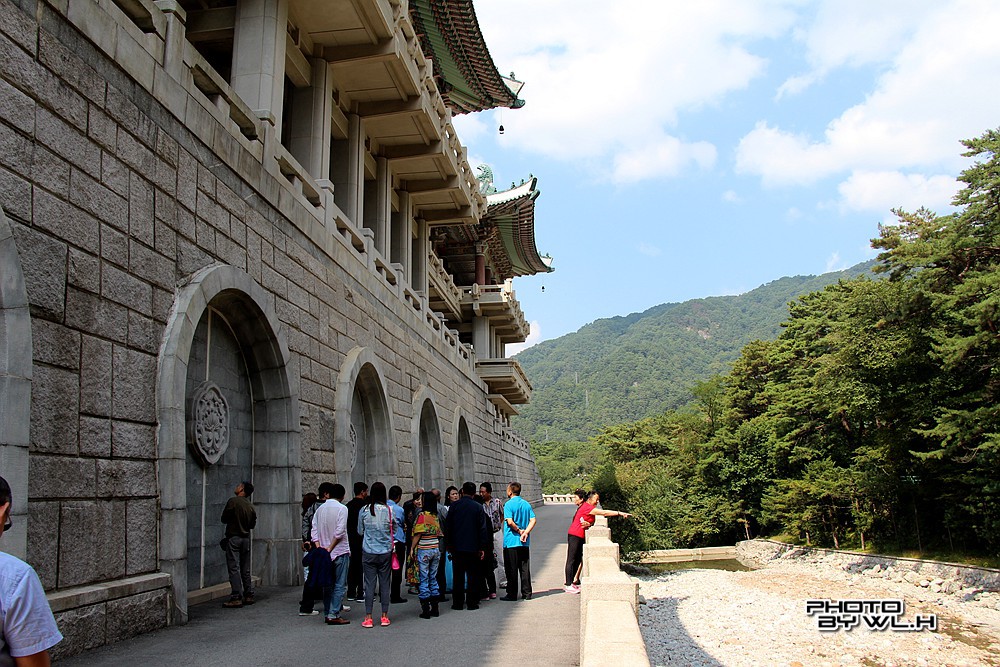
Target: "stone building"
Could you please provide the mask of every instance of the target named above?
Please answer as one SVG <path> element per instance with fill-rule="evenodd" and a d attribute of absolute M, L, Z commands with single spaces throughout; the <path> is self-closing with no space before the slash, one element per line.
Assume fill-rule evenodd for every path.
<path fill-rule="evenodd" d="M 188 605 L 225 586 L 220 509 L 240 479 L 252 479 L 259 519 L 253 542 L 253 572 L 266 586 L 298 583 L 300 495 L 325 479 L 437 486 L 468 480 L 521 480 L 526 498 L 540 501 L 540 480 L 526 442 L 509 427 L 509 418 L 530 396 L 530 383 L 503 347 L 526 338 L 528 327 L 510 284 L 516 276 L 552 270 L 533 243 L 535 179 L 498 194 L 472 171 L 451 121 L 453 114 L 520 105 L 516 82 L 499 75 L 483 41 L 470 0 L 0 0 L 0 470 L 15 490 L 14 529 L 3 537 L 2 548 L 27 559 L 38 572 L 64 634 L 63 655 L 187 619 Z"/>

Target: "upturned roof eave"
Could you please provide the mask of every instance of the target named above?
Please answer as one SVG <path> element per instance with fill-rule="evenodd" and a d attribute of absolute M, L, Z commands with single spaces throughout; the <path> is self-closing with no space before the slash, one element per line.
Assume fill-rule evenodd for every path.
<path fill-rule="evenodd" d="M 508 86 L 500 75 L 485 43 L 471 0 L 413 0 L 410 6 L 412 20 L 420 35 L 421 46 L 433 62 L 436 76 L 443 80 L 442 93 L 453 113 L 465 113 L 501 107 L 520 108 L 525 103 Z"/>
<path fill-rule="evenodd" d="M 520 185 L 503 192 L 499 192 L 487 196 L 488 208 L 482 222 L 496 228 L 511 266 L 512 277 L 554 272 L 550 257 L 547 262 L 538 252 L 535 241 L 534 228 L 534 202 L 541 193 L 537 188 L 537 179 L 533 177 Z"/>

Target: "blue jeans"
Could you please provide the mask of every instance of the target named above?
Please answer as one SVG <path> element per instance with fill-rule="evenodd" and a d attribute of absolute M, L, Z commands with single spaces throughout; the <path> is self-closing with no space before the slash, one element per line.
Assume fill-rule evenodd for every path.
<path fill-rule="evenodd" d="M 439 549 L 417 549 L 417 561 L 419 576 L 419 599 L 424 600 L 431 598 L 437 598 L 440 594 L 439 584 L 437 578 L 441 555 Z"/>
<path fill-rule="evenodd" d="M 343 554 L 333 559 L 333 586 L 323 588 L 324 616 L 329 619 L 339 617 L 347 585 L 347 579 L 350 560 L 350 554 Z"/>

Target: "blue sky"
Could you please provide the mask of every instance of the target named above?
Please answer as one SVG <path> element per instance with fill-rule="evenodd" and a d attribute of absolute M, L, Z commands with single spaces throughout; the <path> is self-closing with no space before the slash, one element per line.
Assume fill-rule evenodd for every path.
<path fill-rule="evenodd" d="M 891 208 L 925 206 L 944 213 L 958 188 L 955 177 L 967 164 L 959 141 L 1000 125 L 1000 3 L 995 0 L 845 0 L 808 2 L 800 0 L 602 0 L 477 0 L 475 9 L 490 52 L 502 73 L 513 71 L 524 84 L 524 108 L 456 117 L 455 125 L 473 164 L 490 163 L 499 189 L 534 174 L 542 192 L 535 211 L 538 250 L 553 255 L 555 273 L 515 280 L 515 292 L 533 329 L 527 345 L 567 334 L 596 319 L 642 311 L 657 304 L 741 292 L 786 275 L 815 274 L 847 267 L 875 256 L 870 244 L 881 222 L 892 222 Z"/>

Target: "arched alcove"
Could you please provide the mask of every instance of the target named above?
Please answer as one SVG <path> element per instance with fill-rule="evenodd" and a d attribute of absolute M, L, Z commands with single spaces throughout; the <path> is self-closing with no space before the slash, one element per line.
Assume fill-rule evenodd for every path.
<path fill-rule="evenodd" d="M 467 422 L 464 415 L 459 414 L 454 431 L 456 435 L 456 453 L 457 463 L 455 471 L 456 484 L 460 486 L 464 481 L 475 481 L 475 465 L 471 437 Z"/>
<path fill-rule="evenodd" d="M 444 452 L 434 395 L 427 387 L 421 387 L 415 394 L 413 400 L 413 414 L 411 422 L 411 448 L 414 466 L 414 487 L 432 488 L 444 486 L 445 477 Z"/>
<path fill-rule="evenodd" d="M 378 359 L 368 348 L 355 348 L 346 357 L 338 377 L 335 401 L 334 453 L 337 477 L 349 488 L 356 481 L 368 482 L 394 480 L 397 474 L 397 459 L 383 377 Z"/>
<path fill-rule="evenodd" d="M 157 410 L 158 481 L 160 496 L 160 569 L 172 575 L 176 622 L 187 621 L 187 591 L 210 585 L 226 572 L 217 543 L 221 535 L 220 510 L 238 482 L 248 478 L 256 488 L 252 498 L 259 516 L 269 517 L 254 530 L 252 548 L 252 572 L 266 584 L 291 584 L 294 580 L 299 540 L 295 525 L 300 494 L 300 459 L 296 371 L 271 296 L 243 271 L 234 267 L 215 265 L 198 271 L 178 292 L 166 330 L 158 367 Z"/>
<path fill-rule="evenodd" d="M 29 430 L 31 409 L 32 355 L 32 337 L 28 295 L 12 229 L 1 207 L 0 210 L 0 471 L 11 486 L 12 496 L 12 529 L 4 533 L 3 550 L 25 560 L 27 549 L 27 515 Z"/>

